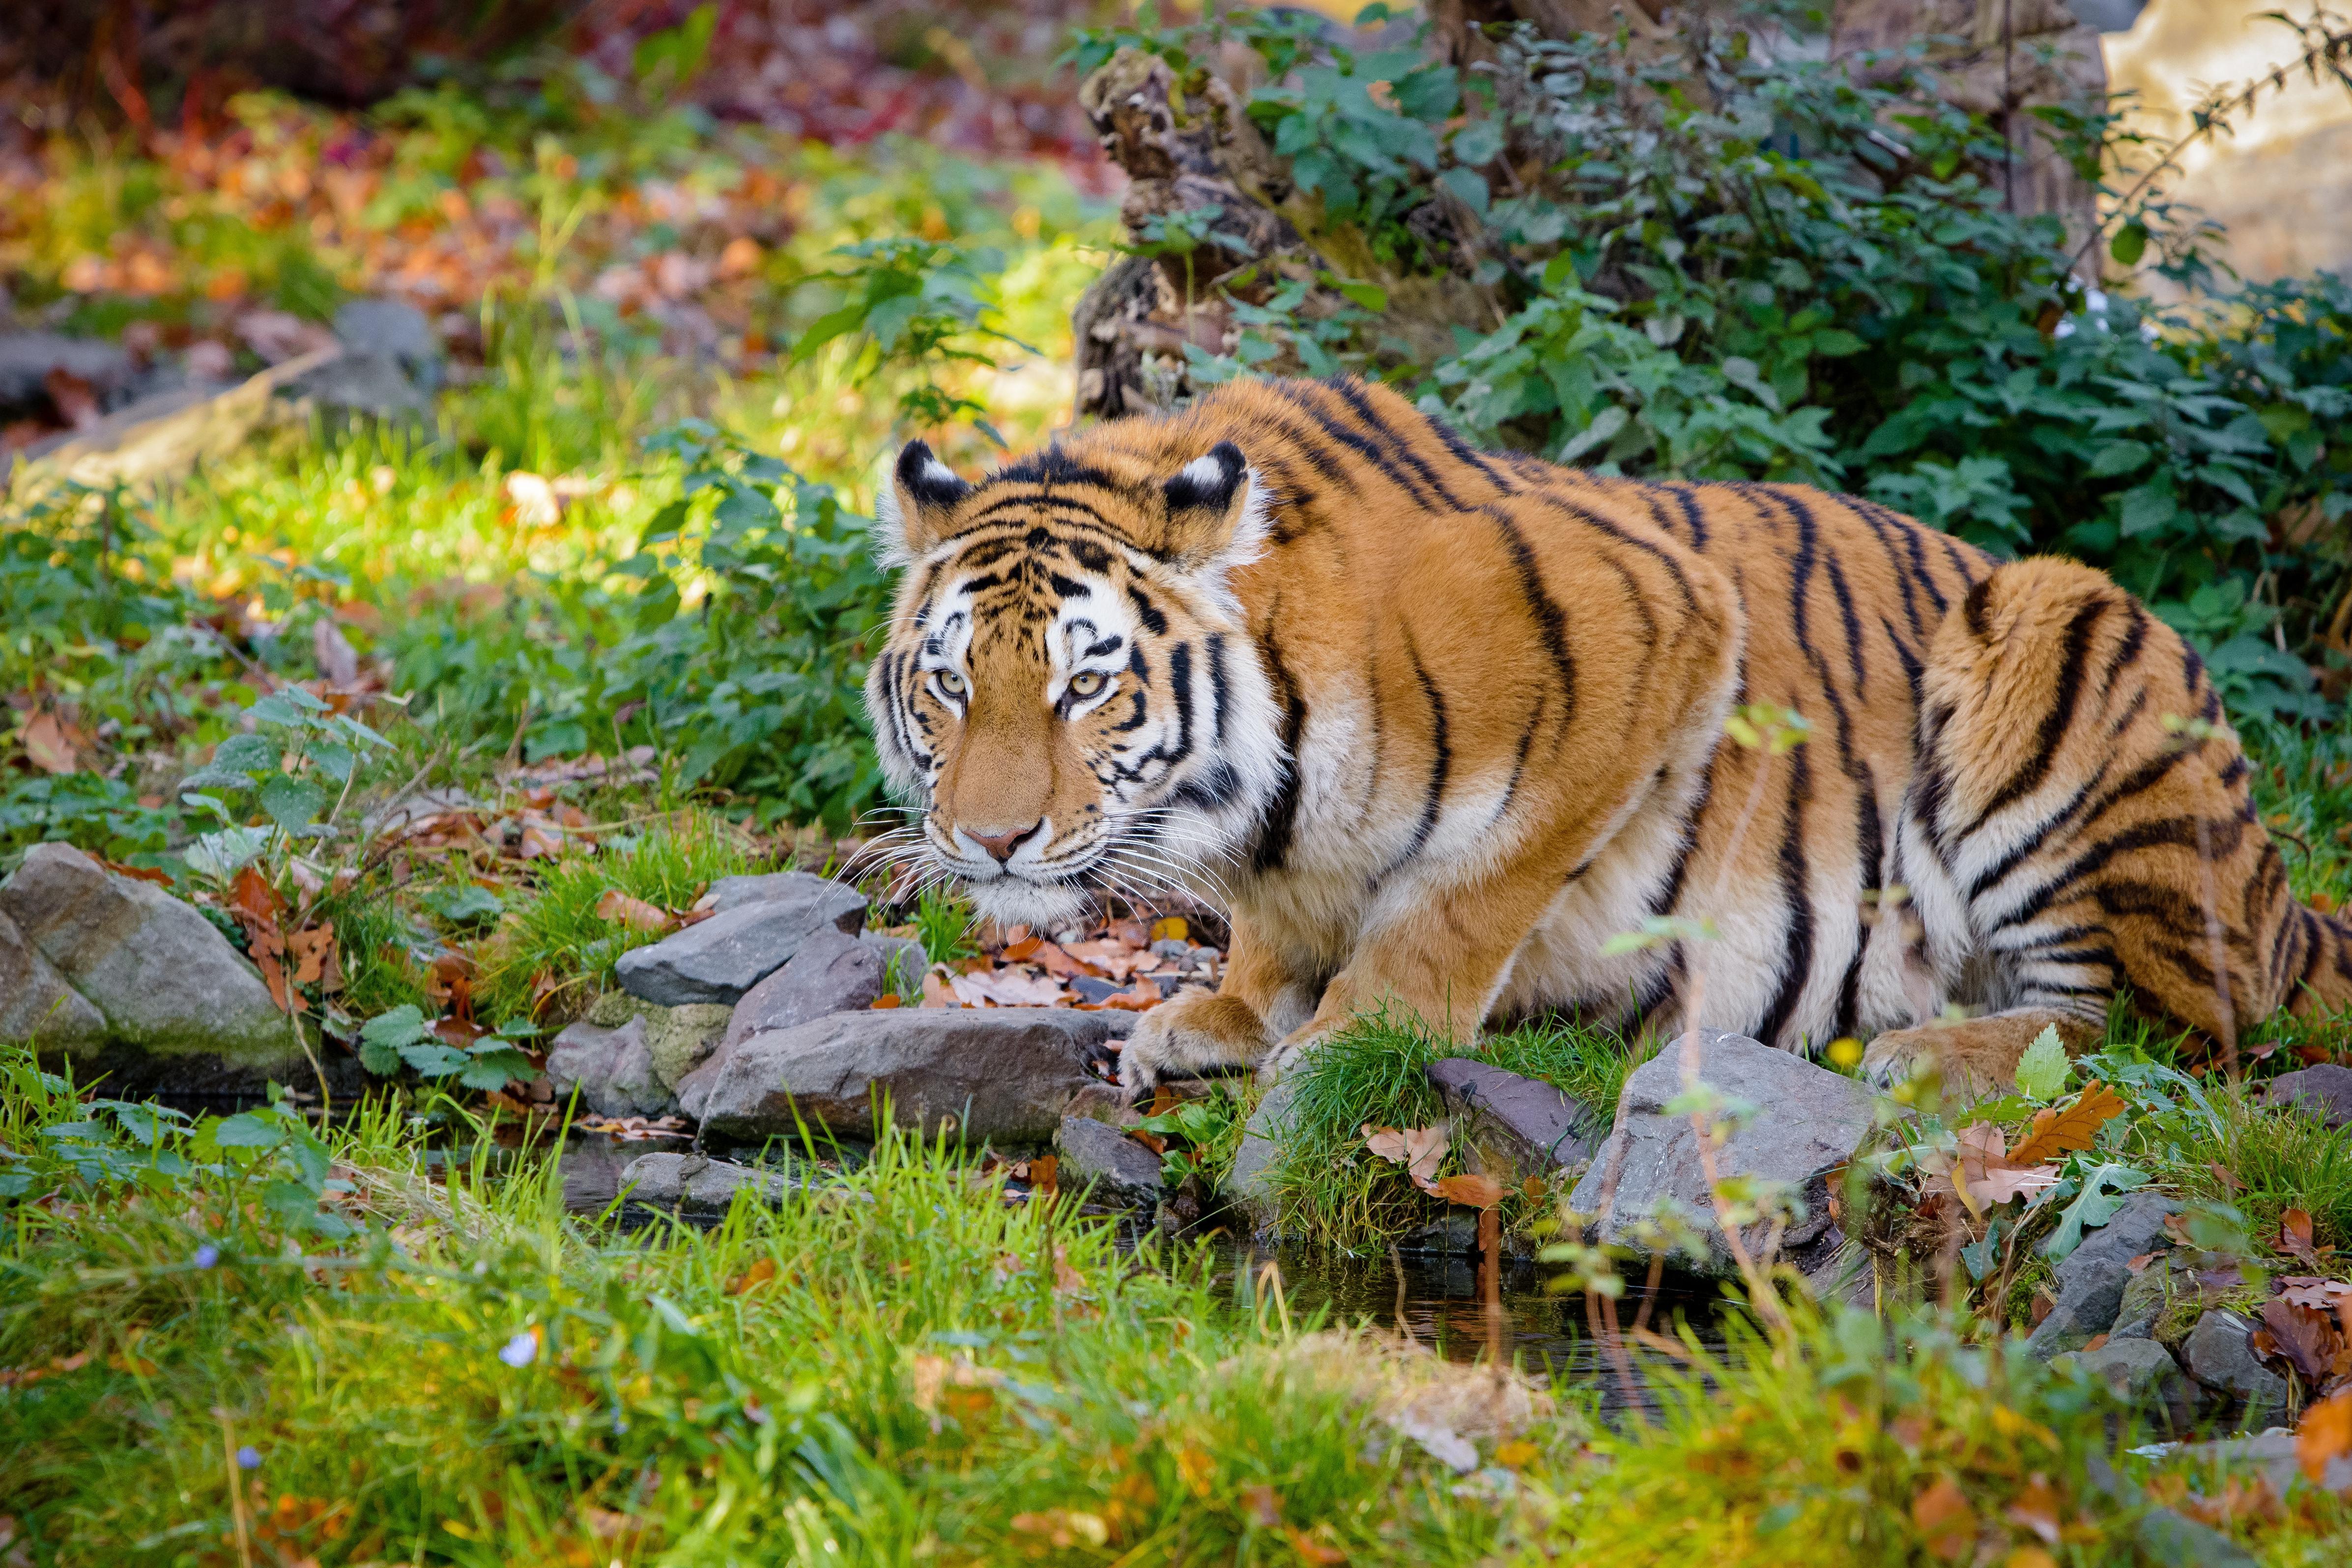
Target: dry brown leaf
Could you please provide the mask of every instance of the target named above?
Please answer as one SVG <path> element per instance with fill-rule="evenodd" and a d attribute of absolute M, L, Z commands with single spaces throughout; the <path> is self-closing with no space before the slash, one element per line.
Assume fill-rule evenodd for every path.
<path fill-rule="evenodd" d="M 2314 1223 L 2311 1214 L 2299 1207 L 2289 1207 L 2282 1213 L 2277 1249 L 2315 1270 L 2324 1267 L 2320 1255 L 2314 1246 Z"/>
<path fill-rule="evenodd" d="M 2007 1154 L 2007 1164 L 2016 1167 L 2027 1167 L 2053 1160 L 2064 1153 L 2091 1149 L 2103 1124 L 2126 1109 L 2125 1102 L 2098 1080 L 2092 1080 L 2070 1105 L 2036 1112 L 2031 1132 Z"/>
<path fill-rule="evenodd" d="M 1912 1519 L 1929 1553 L 1948 1562 L 1965 1555 L 1976 1533 L 1976 1520 L 1965 1494 L 1949 1477 L 1940 1477 L 1916 1496 L 1910 1510 Z"/>
<path fill-rule="evenodd" d="M 2061 1499 L 2043 1476 L 2036 1473 L 2011 1501 L 2004 1511 L 2004 1516 L 2011 1521 L 2036 1535 L 2050 1546 L 2059 1543 L 2063 1523 Z"/>
<path fill-rule="evenodd" d="M 342 989 L 334 924 L 327 920 L 312 927 L 294 933 L 286 938 L 288 950 L 296 961 L 295 983 L 299 985 L 318 985 L 329 994 Z"/>
<path fill-rule="evenodd" d="M 651 903 L 629 894 L 617 888 L 608 888 L 600 897 L 593 909 L 597 917 L 606 922 L 623 924 L 634 929 L 652 933 L 667 930 L 673 923 L 673 917 Z"/>
<path fill-rule="evenodd" d="M 1451 1203 L 1484 1210 L 1491 1209 L 1503 1197 L 1506 1188 L 1491 1176 L 1464 1173 L 1421 1184 L 1425 1190 Z"/>
<path fill-rule="evenodd" d="M 2352 1456 L 2352 1389 L 2347 1389 L 2308 1407 L 2296 1429 L 2296 1456 L 2304 1475 L 2315 1484 L 2323 1481 L 2328 1462 L 2339 1457 Z"/>
<path fill-rule="evenodd" d="M 169 874 L 154 868 L 136 866 L 115 861 L 98 857 L 101 865 L 113 873 L 163 886 L 168 889 L 174 885 Z"/>
<path fill-rule="evenodd" d="M 2252 1332 L 2248 1342 L 2257 1353 L 2284 1362 L 2292 1368 L 2306 1390 L 2324 1387 L 2331 1376 L 2337 1352 L 2343 1347 L 2343 1336 L 2332 1318 L 2322 1311 L 2289 1302 L 2282 1297 L 2265 1302 L 2261 1312 L 2261 1326 Z"/>
<path fill-rule="evenodd" d="M 1434 1126 L 1411 1129 L 1376 1128 L 1367 1123 L 1360 1131 L 1365 1139 L 1368 1151 L 1381 1157 L 1406 1166 L 1407 1173 L 1418 1185 L 1429 1182 L 1449 1148 L 1449 1134 L 1444 1127 Z"/>
<path fill-rule="evenodd" d="M 1049 1199 L 1057 1195 L 1058 1161 L 1056 1156 L 1048 1155 L 1036 1157 L 1028 1162 L 1028 1177 L 1033 1197 Z"/>
<path fill-rule="evenodd" d="M 1335 1545 L 1318 1539 L 1297 1527 L 1286 1527 L 1286 1538 L 1302 1561 L 1320 1568 L 1328 1568 L 1348 1561 L 1346 1552 Z"/>
<path fill-rule="evenodd" d="M 2280 1279 L 2280 1299 L 2295 1305 L 2326 1311 L 2332 1310 L 2339 1301 L 2352 1301 L 2352 1283 L 2313 1276 L 2284 1276 Z"/>

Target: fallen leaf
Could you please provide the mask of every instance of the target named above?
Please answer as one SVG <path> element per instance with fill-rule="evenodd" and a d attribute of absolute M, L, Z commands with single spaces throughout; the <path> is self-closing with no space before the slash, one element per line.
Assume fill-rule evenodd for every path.
<path fill-rule="evenodd" d="M 1500 1182 L 1489 1176 L 1465 1173 L 1419 1184 L 1427 1191 L 1451 1203 L 1484 1210 L 1492 1208 L 1504 1196 L 1505 1189 Z"/>
<path fill-rule="evenodd" d="M 2060 1542 L 2062 1528 L 2061 1499 L 2043 1476 L 2035 1473 L 2003 1511 L 2005 1518 L 2053 1546 Z"/>
<path fill-rule="evenodd" d="M 1050 1199 L 1057 1194 L 1058 1159 L 1053 1155 L 1041 1155 L 1030 1160 L 1028 1176 L 1033 1196 L 1039 1198 Z"/>
<path fill-rule="evenodd" d="M 1418 1184 L 1430 1180 L 1450 1147 L 1449 1133 L 1442 1126 L 1433 1126 L 1412 1129 L 1377 1128 L 1367 1123 L 1360 1131 L 1365 1139 L 1368 1151 L 1381 1157 L 1406 1166 L 1407 1174 Z"/>
<path fill-rule="evenodd" d="M 2347 1389 L 2308 1407 L 2296 1429 L 2296 1457 L 2305 1477 L 2315 1483 L 2322 1481 L 2330 1460 L 2352 1454 L 2352 1389 Z"/>
<path fill-rule="evenodd" d="M 2031 1132 L 2007 1153 L 2007 1164 L 2021 1168 L 2042 1164 L 2065 1153 L 2091 1149 L 2104 1123 L 2125 1111 L 2125 1102 L 2095 1079 L 2067 1107 L 2045 1109 L 2035 1113 Z"/>
<path fill-rule="evenodd" d="M 1058 981 L 1018 968 L 1005 968 L 980 973 L 968 973 L 952 977 L 950 983 L 957 998 L 966 1005 L 978 1006 L 990 1001 L 1000 1007 L 1046 1007 L 1068 1000 L 1067 994 Z"/>
<path fill-rule="evenodd" d="M 168 873 L 153 868 L 135 866 L 100 857 L 100 863 L 112 873 L 169 888 L 174 884 Z"/>
<path fill-rule="evenodd" d="M 1293 1548 L 1304 1562 L 1326 1568 L 1347 1562 L 1346 1552 L 1336 1546 L 1321 1541 L 1295 1526 L 1286 1528 L 1286 1533 Z"/>
<path fill-rule="evenodd" d="M 923 977 L 921 1008 L 959 1008 L 963 1005 L 954 993 L 946 976 L 936 967 L 926 972 Z"/>
<path fill-rule="evenodd" d="M 593 909 L 597 918 L 611 923 L 619 923 L 639 931 L 658 932 L 666 930 L 674 923 L 672 917 L 656 905 L 616 888 L 608 888 L 600 897 Z"/>
<path fill-rule="evenodd" d="M 2352 1283 L 2312 1276 L 2284 1276 L 2279 1279 L 2280 1299 L 2295 1305 L 2326 1311 L 2333 1309 L 2338 1301 L 2352 1300 Z"/>
<path fill-rule="evenodd" d="M 44 711 L 35 715 L 24 727 L 19 739 L 29 759 L 42 771 L 53 775 L 68 774 L 77 771 L 79 765 L 75 747 L 65 728 L 52 713 Z"/>
<path fill-rule="evenodd" d="M 1076 957 L 1055 944 L 1049 942 L 1036 943 L 1031 958 L 1053 976 L 1065 980 L 1081 976 L 1100 977 L 1102 971 L 1092 965 Z"/>
<path fill-rule="evenodd" d="M 2327 1383 L 2343 1337 L 2333 1320 L 2326 1312 L 2277 1298 L 2264 1303 L 2261 1314 L 2261 1325 L 2250 1336 L 2249 1342 L 2258 1354 L 2284 1362 L 2293 1369 L 2305 1389 L 2317 1389 Z"/>
<path fill-rule="evenodd" d="M 1100 1006 L 1107 1009 L 1138 1011 L 1146 1010 L 1160 1004 L 1162 998 L 1157 987 L 1145 980 L 1138 979 L 1129 990 L 1118 993 L 1105 998 Z"/>
<path fill-rule="evenodd" d="M 1494 1452 L 1495 1463 L 1516 1471 L 1535 1461 L 1540 1451 L 1534 1443 L 1522 1439 L 1513 1439 L 1498 1446 Z"/>
<path fill-rule="evenodd" d="M 1930 1554 L 1948 1561 L 1955 1560 L 1966 1553 L 1977 1530 L 1973 1511 L 1964 1494 L 1949 1477 L 1940 1477 L 1915 1497 L 1909 1512 Z"/>
<path fill-rule="evenodd" d="M 288 949 L 296 961 L 295 983 L 299 985 L 318 985 L 330 994 L 342 988 L 333 922 L 326 921 L 286 937 Z"/>
<path fill-rule="evenodd" d="M 885 1010 L 897 1009 L 902 1006 L 902 998 L 896 993 L 888 993 L 877 998 L 869 1005 L 869 1009 L 876 1010 Z"/>
<path fill-rule="evenodd" d="M 1028 960 L 1040 947 L 1046 945 L 1044 938 L 1033 936 L 1028 936 L 1008 940 L 998 955 L 1005 963 L 1015 963 Z"/>
<path fill-rule="evenodd" d="M 1263 1529 L 1274 1529 L 1281 1523 L 1279 1497 L 1270 1485 L 1259 1484 L 1242 1489 L 1241 1499 L 1244 1511 L 1256 1526 Z"/>
<path fill-rule="evenodd" d="M 1167 916 L 1154 922 L 1150 929 L 1150 939 L 1154 942 L 1163 940 L 1190 941 L 1189 925 L 1182 916 Z"/>
<path fill-rule="evenodd" d="M 2243 1183 L 2235 1174 L 2218 1163 L 2209 1162 L 2206 1168 L 2227 1190 L 2234 1194 L 2243 1190 Z"/>
<path fill-rule="evenodd" d="M 743 1295 L 773 1281 L 778 1274 L 778 1267 L 773 1258 L 763 1258 L 757 1260 L 730 1281 L 726 1292 L 730 1295 Z"/>
<path fill-rule="evenodd" d="M 2289 1207 L 2282 1214 L 2277 1249 L 2315 1270 L 2324 1267 L 2320 1255 L 2314 1248 L 2314 1223 L 2311 1214 L 2299 1207 Z"/>

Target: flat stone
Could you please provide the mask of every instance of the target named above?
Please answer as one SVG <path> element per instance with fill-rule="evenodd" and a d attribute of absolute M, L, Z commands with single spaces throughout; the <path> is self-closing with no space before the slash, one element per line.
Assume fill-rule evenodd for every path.
<path fill-rule="evenodd" d="M 790 961 L 744 993 L 723 1033 L 730 1044 L 761 1030 L 787 1029 L 836 1013 L 866 1009 L 882 994 L 886 955 L 878 946 L 826 926 L 810 935 Z"/>
<path fill-rule="evenodd" d="M 2084 1346 L 2097 1334 L 2112 1331 L 2132 1277 L 2128 1265 L 2133 1258 L 2165 1247 L 2164 1220 L 2177 1207 L 2157 1193 L 2143 1190 L 2127 1196 L 2107 1224 L 2087 1232 L 2075 1250 L 2056 1265 L 2051 1283 L 2056 1305 L 2025 1340 L 2026 1354 L 2042 1360 Z"/>
<path fill-rule="evenodd" d="M 1276 1216 L 1276 1197 L 1270 1173 L 1287 1133 L 1287 1120 L 1295 1099 L 1296 1073 L 1280 1078 L 1269 1088 L 1247 1121 L 1236 1158 L 1224 1184 L 1224 1197 L 1249 1216 L 1255 1227 L 1262 1230 L 1271 1226 Z"/>
<path fill-rule="evenodd" d="M 0 332 L 0 407 L 16 407 L 47 401 L 46 381 L 54 371 L 87 383 L 100 398 L 130 386 L 137 372 L 130 354 L 116 343 L 49 332 Z"/>
<path fill-rule="evenodd" d="M 2168 1351 L 2151 1338 L 2137 1337 L 2111 1341 L 2098 1348 L 2063 1353 L 2051 1360 L 2053 1370 L 2078 1369 L 2105 1385 L 2117 1398 L 2137 1408 L 2161 1410 L 2178 1431 L 2187 1429 L 2196 1406 L 2196 1388 Z"/>
<path fill-rule="evenodd" d="M 2217 1307 L 2200 1317 L 2181 1346 L 2181 1359 L 2190 1375 L 2205 1386 L 2245 1402 L 2244 1425 L 2254 1426 L 2284 1413 L 2290 1394 L 2286 1381 L 2261 1363 L 2248 1342 L 2253 1324 L 2233 1312 Z"/>
<path fill-rule="evenodd" d="M 1434 1061 L 1425 1071 L 1430 1082 L 1438 1089 L 1451 1117 L 1450 1136 L 1469 1171 L 1495 1176 L 1511 1186 L 1589 1159 L 1605 1130 L 1596 1113 L 1553 1085 L 1478 1060 L 1455 1057 Z"/>
<path fill-rule="evenodd" d="M 1072 1102 L 1096 1083 L 1082 1071 L 1088 1051 L 1131 1029 L 1133 1015 L 1043 1009 L 898 1009 L 835 1014 L 788 1029 L 760 1031 L 727 1045 L 680 1083 L 680 1104 L 711 1134 L 744 1140 L 794 1134 L 803 1121 L 849 1137 L 870 1137 L 885 1102 L 896 1124 L 930 1135 L 948 1128 L 971 1142 L 1043 1145 L 1053 1138 Z"/>
<path fill-rule="evenodd" d="M 1782 1236 L 1783 1250 L 1796 1255 L 1829 1237 L 1826 1173 L 1843 1165 L 1874 1125 L 1873 1095 L 1866 1085 L 1746 1037 L 1710 1030 L 1701 1033 L 1699 1077 L 1726 1098 L 1763 1108 L 1733 1133 L 1715 1155 L 1720 1176 L 1744 1176 L 1794 1187 L 1803 1211 Z M 1643 1250 L 1640 1231 L 1662 1201 L 1675 1205 L 1708 1239 L 1708 1252 L 1697 1271 L 1728 1276 L 1736 1267 L 1717 1228 L 1690 1117 L 1664 1109 L 1683 1092 L 1681 1047 L 1673 1043 L 1628 1076 L 1614 1125 L 1569 1199 L 1571 1209 L 1594 1216 L 1591 1229 L 1596 1242 Z M 1761 1220 L 1742 1238 L 1751 1249 L 1761 1249 L 1771 1226 Z"/>
<path fill-rule="evenodd" d="M 721 913 L 752 904 L 783 902 L 812 904 L 828 910 L 834 917 L 827 922 L 853 936 L 862 929 L 866 901 L 853 886 L 800 871 L 771 873 L 730 875 L 715 880 L 706 893 L 712 907 Z M 855 922 L 845 917 L 853 907 L 858 914 Z"/>
<path fill-rule="evenodd" d="M 1160 1200 L 1164 1186 L 1161 1157 L 1116 1127 L 1098 1120 L 1077 1115 L 1065 1115 L 1055 1140 L 1060 1162 L 1056 1183 L 1064 1191 L 1089 1188 L 1095 1202 L 1133 1208 L 1151 1208 Z"/>
<path fill-rule="evenodd" d="M 618 980 L 629 993 L 667 1007 L 696 1003 L 736 1003 L 759 982 L 784 966 L 810 936 L 826 928 L 853 936 L 863 925 L 866 904 L 853 889 L 800 873 L 783 873 L 803 884 L 778 889 L 775 896 L 730 904 L 714 915 L 656 943 L 624 953 L 614 967 Z M 729 878 L 723 883 L 778 880 Z"/>
<path fill-rule="evenodd" d="M 0 1041 L 31 1042 L 43 1051 L 85 1055 L 102 1045 L 107 1025 L 99 1010 L 68 986 L 47 959 L 31 946 L 11 919 L 0 914 Z"/>
<path fill-rule="evenodd" d="M 696 1154 L 656 1151 L 640 1156 L 623 1169 L 619 1190 L 631 1201 L 707 1216 L 724 1215 L 740 1192 L 751 1191 L 758 1201 L 777 1205 L 806 1190 L 802 1184 L 777 1174 Z"/>
<path fill-rule="evenodd" d="M 2252 1436 L 2179 1446 L 2164 1457 L 2167 1468 L 2190 1468 L 2203 1475 L 2259 1473 L 2268 1481 L 2274 1495 L 2284 1498 L 2293 1485 L 2307 1481 L 2298 1458 L 2295 1435 L 2290 1430 L 2275 1427 Z M 2317 1484 L 2327 1491 L 2352 1495 L 2352 1455 L 2338 1455 L 2325 1461 Z"/>
<path fill-rule="evenodd" d="M 277 397 L 308 403 L 315 408 L 387 421 L 419 418 L 430 409 L 430 400 L 407 378 L 398 361 L 373 353 L 343 352 L 281 382 L 276 389 Z"/>
<path fill-rule="evenodd" d="M 428 392 L 436 389 L 442 380 L 445 354 L 441 341 L 424 313 L 404 301 L 387 298 L 363 298 L 348 301 L 337 309 L 332 323 L 333 335 L 355 356 L 385 361 L 417 387 Z"/>
<path fill-rule="evenodd" d="M 344 352 L 339 346 L 331 346 L 268 369 L 230 387 L 197 383 L 142 397 L 83 429 L 46 438 L 25 448 L 14 484 L 18 492 L 57 477 L 101 487 L 117 482 L 136 486 L 163 482 L 191 472 L 200 463 L 231 455 L 261 427 L 282 416 L 275 392 Z"/>
<path fill-rule="evenodd" d="M 615 1027 L 583 1021 L 567 1027 L 551 1041 L 544 1067 L 556 1099 L 562 1103 L 577 1091 L 583 1106 L 597 1114 L 613 1117 L 665 1115 L 677 1109 L 674 1096 L 657 1074 L 647 1041 L 645 1018 L 632 1016 Z"/>
<path fill-rule="evenodd" d="M 1070 990 L 1083 1001 L 1097 1005 L 1127 989 L 1127 986 L 1118 981 L 1097 977 L 1077 976 L 1069 980 Z"/>
<path fill-rule="evenodd" d="M 27 944 L 103 1018 L 109 1041 L 151 1059 L 186 1057 L 259 1077 L 309 1070 L 290 1020 L 277 1009 L 258 972 L 203 915 L 153 883 L 116 875 L 72 846 L 50 842 L 35 847 L 0 889 L 0 913 L 9 916 Z M 110 1084 L 116 1091 L 153 1086 L 135 1072 Z"/>
<path fill-rule="evenodd" d="M 2263 1088 L 2263 1103 L 2275 1106 L 2294 1105 L 2333 1130 L 2352 1124 L 2352 1067 L 2326 1063 L 2283 1074 L 2268 1082 Z"/>

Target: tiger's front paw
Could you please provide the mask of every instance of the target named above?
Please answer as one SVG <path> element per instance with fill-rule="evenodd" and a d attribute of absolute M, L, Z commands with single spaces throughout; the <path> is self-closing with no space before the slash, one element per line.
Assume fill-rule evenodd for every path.
<path fill-rule="evenodd" d="M 2093 1027 L 2068 1017 L 2042 1012 L 1998 1013 L 1958 1022 L 1890 1031 L 1876 1036 L 1865 1049 L 1861 1068 L 1867 1078 L 1886 1088 L 1926 1075 L 1937 1078 L 1947 1103 L 1968 1103 L 2006 1091 L 2013 1083 L 2019 1062 L 2034 1038 L 2045 1028 L 2054 1027 L 2071 1050 L 2080 1050 L 2096 1037 Z"/>
<path fill-rule="evenodd" d="M 1264 1022 L 1253 1009 L 1236 998 L 1192 992 L 1171 999 L 1144 1013 L 1120 1052 L 1120 1082 L 1138 1098 L 1166 1079 L 1193 1077 L 1216 1069 L 1255 1066 L 1271 1045 Z"/>

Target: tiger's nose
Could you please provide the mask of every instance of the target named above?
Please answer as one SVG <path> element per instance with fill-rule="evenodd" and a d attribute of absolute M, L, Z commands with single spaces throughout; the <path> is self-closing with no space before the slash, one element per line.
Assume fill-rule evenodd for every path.
<path fill-rule="evenodd" d="M 1017 849 L 1037 834 L 1044 825 L 1042 819 L 1025 827 L 993 834 L 982 833 L 968 828 L 961 830 L 964 835 L 979 845 L 999 863 L 1007 862 Z"/>

